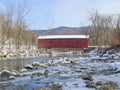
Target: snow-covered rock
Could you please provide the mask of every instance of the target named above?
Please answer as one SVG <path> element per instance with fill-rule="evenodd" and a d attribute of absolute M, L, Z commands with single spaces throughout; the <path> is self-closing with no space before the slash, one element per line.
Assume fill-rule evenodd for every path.
<path fill-rule="evenodd" d="M 13 76 L 9 76 L 10 81 L 11 80 L 14 80 L 16 78 Z"/>
<path fill-rule="evenodd" d="M 6 57 L 6 54 L 2 52 L 0 52 L 0 57 Z"/>
<path fill-rule="evenodd" d="M 76 64 L 79 64 L 81 62 L 78 60 L 74 60 L 75 65 Z"/>
<path fill-rule="evenodd" d="M 71 62 L 71 60 L 70 59 L 66 59 L 62 62 L 65 64 L 70 64 Z"/>
<path fill-rule="evenodd" d="M 27 72 L 27 69 L 24 68 L 20 70 L 21 73 L 26 72 Z"/>
<path fill-rule="evenodd" d="M 23 67 L 26 69 L 33 69 L 33 66 L 31 64 L 27 64 Z"/>
<path fill-rule="evenodd" d="M 120 57 L 120 53 L 116 53 L 116 55 Z"/>
<path fill-rule="evenodd" d="M 3 70 L 1 73 L 1 77 L 4 78 L 10 78 L 8 77 L 12 75 L 11 71 L 7 70 Z"/>

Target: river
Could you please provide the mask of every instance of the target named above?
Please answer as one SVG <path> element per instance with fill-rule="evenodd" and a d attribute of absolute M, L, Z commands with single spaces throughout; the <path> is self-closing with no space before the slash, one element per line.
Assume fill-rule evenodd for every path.
<path fill-rule="evenodd" d="M 26 64 L 30 64 L 34 62 L 38 62 L 36 61 L 40 62 L 48 60 L 48 57 L 39 57 L 35 58 L 30 58 L 16 59 L 0 59 L 0 71 L 5 70 L 15 70 L 22 69 Z M 50 58 L 49 57 L 49 59 L 50 59 Z"/>

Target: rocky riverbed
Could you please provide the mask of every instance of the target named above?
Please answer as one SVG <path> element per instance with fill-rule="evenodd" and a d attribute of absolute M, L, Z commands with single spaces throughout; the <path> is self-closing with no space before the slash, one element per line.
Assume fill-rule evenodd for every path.
<path fill-rule="evenodd" d="M 102 59 L 96 60 L 91 58 L 93 57 L 60 57 L 58 58 L 50 58 L 49 60 L 40 62 L 33 62 L 25 65 L 17 70 L 2 70 L 0 73 L 0 90 L 120 90 L 120 79 L 119 81 L 120 75 L 120 60 L 104 59 L 103 61 Z"/>

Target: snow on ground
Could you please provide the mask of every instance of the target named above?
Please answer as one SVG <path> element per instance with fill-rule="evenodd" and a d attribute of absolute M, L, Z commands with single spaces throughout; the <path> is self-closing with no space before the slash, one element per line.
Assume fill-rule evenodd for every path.
<path fill-rule="evenodd" d="M 90 58 L 95 60 L 104 59 L 108 59 L 117 60 L 118 59 L 119 61 L 120 56 L 120 52 L 119 48 L 115 48 L 108 50 L 100 50 L 97 48 L 95 49 L 89 53 Z"/>

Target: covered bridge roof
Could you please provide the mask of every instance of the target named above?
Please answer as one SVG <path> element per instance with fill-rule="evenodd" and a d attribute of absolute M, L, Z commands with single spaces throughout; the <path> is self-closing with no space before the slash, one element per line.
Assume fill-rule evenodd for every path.
<path fill-rule="evenodd" d="M 89 35 L 46 35 L 42 36 L 39 36 L 38 39 L 88 39 L 89 37 Z"/>

